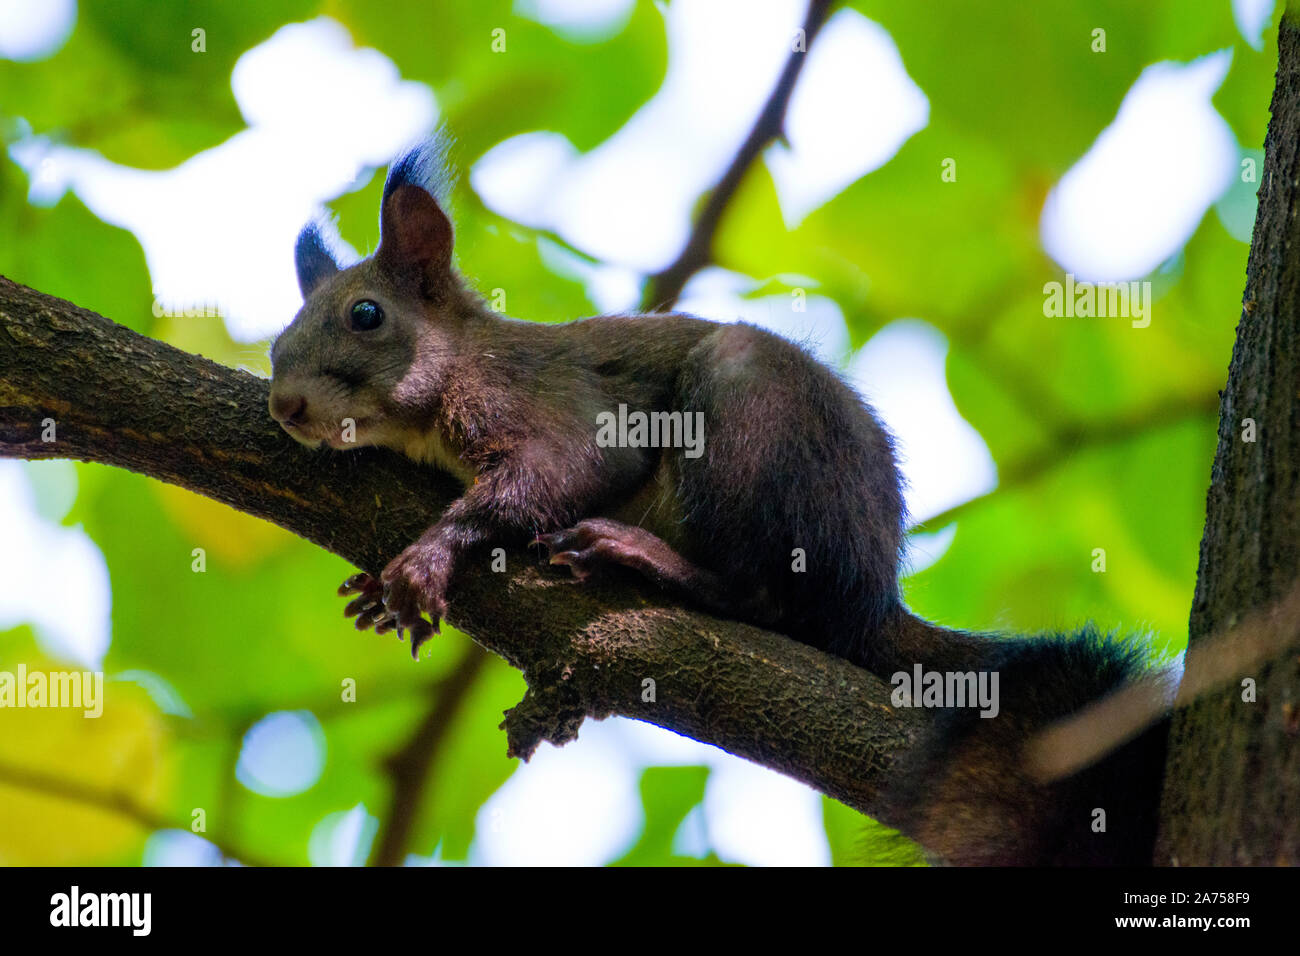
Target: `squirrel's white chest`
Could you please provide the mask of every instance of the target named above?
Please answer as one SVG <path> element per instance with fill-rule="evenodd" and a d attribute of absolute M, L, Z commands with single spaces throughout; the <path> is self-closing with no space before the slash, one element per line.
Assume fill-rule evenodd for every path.
<path fill-rule="evenodd" d="M 408 439 L 402 450 L 407 457 L 419 462 L 434 465 L 451 473 L 467 485 L 472 483 L 476 476 L 474 470 L 459 458 L 439 430 L 434 429 L 415 438 Z"/>

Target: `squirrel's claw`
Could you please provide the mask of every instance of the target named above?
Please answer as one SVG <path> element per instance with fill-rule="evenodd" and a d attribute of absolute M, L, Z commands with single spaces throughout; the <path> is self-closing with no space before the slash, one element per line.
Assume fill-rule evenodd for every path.
<path fill-rule="evenodd" d="M 383 587 L 378 578 L 363 572 L 350 577 L 339 586 L 338 593 L 343 596 L 358 595 L 345 606 L 344 613 L 345 618 L 355 618 L 356 630 L 368 630 L 373 628 L 377 634 L 388 633 L 398 628 L 398 617 L 384 603 Z"/>
<path fill-rule="evenodd" d="M 570 550 L 552 554 L 549 558 L 549 563 L 555 565 L 568 566 L 574 578 L 580 581 L 590 576 L 591 572 L 587 566 L 584 553 Z"/>
<path fill-rule="evenodd" d="M 439 627 L 437 623 L 431 623 L 421 618 L 415 626 L 411 628 L 411 646 L 412 658 L 419 660 L 419 650 L 422 645 L 435 634 L 439 632 Z"/>
<path fill-rule="evenodd" d="M 591 523 L 584 521 L 571 528 L 547 534 L 538 534 L 530 546 L 540 545 L 547 549 L 549 564 L 569 567 L 574 578 L 580 581 L 590 577 L 593 568 L 603 563 L 606 557 L 601 548 L 601 536 Z"/>
<path fill-rule="evenodd" d="M 378 629 L 379 625 L 389 620 L 391 616 L 387 610 L 379 603 L 360 614 L 354 626 L 359 630 L 366 630 L 374 627 Z"/>
<path fill-rule="evenodd" d="M 367 594 L 363 594 L 347 604 L 344 610 L 344 616 L 348 618 L 356 617 L 363 614 L 371 610 L 377 606 L 382 606 L 382 602 L 376 597 Z"/>
<path fill-rule="evenodd" d="M 343 596 L 366 591 L 369 584 L 375 580 L 366 572 L 362 572 L 351 576 L 344 581 L 338 589 L 338 595 Z"/>
<path fill-rule="evenodd" d="M 355 627 L 359 630 L 366 630 L 384 620 L 388 615 L 383 603 L 379 582 L 370 575 L 363 573 L 349 577 L 338 589 L 340 595 L 358 595 L 345 606 L 344 616 L 348 618 L 356 618 Z"/>

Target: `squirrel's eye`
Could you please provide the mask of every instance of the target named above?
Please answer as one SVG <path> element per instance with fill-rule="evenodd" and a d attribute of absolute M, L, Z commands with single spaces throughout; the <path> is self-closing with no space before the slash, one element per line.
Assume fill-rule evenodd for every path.
<path fill-rule="evenodd" d="M 378 304 L 371 300 L 361 300 L 353 305 L 350 312 L 351 326 L 354 331 L 369 331 L 377 328 L 382 324 L 384 317 L 383 311 Z"/>

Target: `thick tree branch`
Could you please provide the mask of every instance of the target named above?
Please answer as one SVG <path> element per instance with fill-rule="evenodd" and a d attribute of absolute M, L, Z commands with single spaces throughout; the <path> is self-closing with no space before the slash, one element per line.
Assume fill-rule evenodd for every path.
<path fill-rule="evenodd" d="M 471 563 L 452 589 L 450 622 L 523 671 L 530 691 L 505 721 L 511 752 L 527 758 L 543 739 L 560 744 L 574 737 L 583 716 L 627 715 L 703 740 L 798 779 L 866 813 L 873 812 L 893 754 L 907 746 L 929 712 L 889 707 L 889 688 L 861 669 L 781 636 L 684 610 L 637 581 L 575 582 L 524 552 L 511 555 L 507 573 L 492 573 L 487 561 Z M 268 382 L 143 337 L 85 309 L 0 278 L 0 457 L 76 458 L 125 468 L 182 486 L 273 522 L 373 572 L 418 536 L 460 491 L 452 478 L 385 451 L 365 449 L 347 453 L 309 452 L 284 435 L 266 413 Z M 335 582 L 321 581 L 321 600 L 330 600 Z M 916 626 L 906 617 L 896 627 Z"/>
<path fill-rule="evenodd" d="M 713 242 L 724 214 L 749 169 L 768 145 L 785 136 L 784 124 L 788 104 L 814 38 L 828 17 L 835 0 L 810 0 L 802 31 L 802 41 L 791 52 L 776 84 L 750 131 L 717 184 L 711 189 L 685 245 L 675 261 L 649 279 L 642 303 L 644 311 L 670 311 L 690 277 L 712 261 Z"/>

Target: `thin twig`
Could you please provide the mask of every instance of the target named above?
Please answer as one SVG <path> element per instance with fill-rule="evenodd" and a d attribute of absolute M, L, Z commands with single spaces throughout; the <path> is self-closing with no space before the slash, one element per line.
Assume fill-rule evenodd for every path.
<path fill-rule="evenodd" d="M 1084 423 L 1064 426 L 1058 430 L 1058 440 L 1048 447 L 1002 469 L 998 487 L 915 524 L 910 530 L 928 532 L 940 530 L 998 495 L 1004 495 L 1011 489 L 1028 485 L 1084 450 L 1119 444 L 1189 421 L 1214 415 L 1218 407 L 1218 392 L 1209 392 L 1192 399 L 1176 399 L 1162 402 L 1149 408 L 1094 424 Z"/>
<path fill-rule="evenodd" d="M 452 671 L 434 687 L 432 706 L 407 743 L 385 761 L 385 769 L 392 782 L 391 800 L 370 861 L 373 866 L 398 866 L 405 860 L 415 822 L 422 807 L 430 773 L 447 739 L 451 726 L 489 657 L 478 645 L 470 644 Z"/>
<path fill-rule="evenodd" d="M 190 832 L 188 824 L 167 818 L 138 802 L 126 791 L 102 788 L 0 761 L 0 783 L 97 808 L 126 818 L 151 831 L 170 830 Z M 213 845 L 223 857 L 247 865 L 266 866 L 271 864 L 254 857 L 213 835 L 203 834 L 203 838 Z"/>
<path fill-rule="evenodd" d="M 714 239 L 723 216 L 749 169 L 766 147 L 776 140 L 785 138 L 785 120 L 788 104 L 814 38 L 824 24 L 835 0 L 810 0 L 803 27 L 803 43 L 791 52 L 776 85 L 746 138 L 718 183 L 713 187 L 684 247 L 675 261 L 649 279 L 642 304 L 643 311 L 666 311 L 672 308 L 689 279 L 712 261 Z"/>

